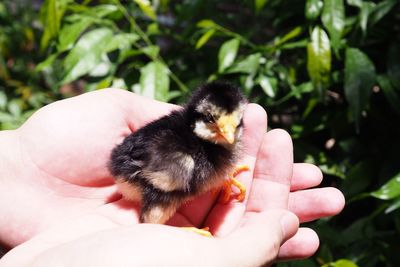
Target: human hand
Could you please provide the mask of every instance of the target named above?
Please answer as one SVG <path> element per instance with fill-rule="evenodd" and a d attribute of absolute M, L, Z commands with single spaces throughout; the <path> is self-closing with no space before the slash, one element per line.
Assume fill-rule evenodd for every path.
<path fill-rule="evenodd" d="M 137 222 L 138 207 L 124 200 L 118 200 L 114 198 L 116 190 L 106 168 L 106 163 L 111 149 L 133 130 L 137 129 L 149 121 L 169 112 L 172 106 L 144 99 L 127 92 L 116 90 L 103 90 L 50 105 L 33 116 L 18 132 L 22 150 L 21 155 L 27 163 L 23 182 L 30 181 L 32 194 L 28 196 L 35 205 L 30 211 L 30 224 L 37 229 L 30 229 L 26 235 L 15 239 L 14 244 L 30 238 L 35 234 L 73 217 L 94 216 L 99 226 L 104 219 L 111 221 L 115 225 L 131 225 Z M 318 184 L 322 177 L 320 172 L 311 165 L 293 165 L 290 137 L 282 131 L 272 131 L 264 136 L 266 125 L 266 113 L 256 106 L 250 105 L 245 119 L 246 131 L 244 136 L 246 149 L 242 163 L 247 163 L 254 171 L 254 177 L 259 174 L 262 179 L 252 179 L 252 172 L 243 173 L 240 177 L 251 189 L 246 202 L 226 205 L 217 205 L 210 211 L 215 199 L 209 194 L 183 207 L 171 221 L 172 225 L 186 225 L 190 222 L 198 227 L 204 220 L 217 236 L 225 236 L 253 214 L 253 207 L 263 206 L 255 212 L 266 209 L 290 207 L 303 221 L 336 214 L 343 205 L 343 197 L 333 189 L 317 189 L 301 192 L 289 193 L 289 187 L 293 190 L 304 189 Z M 301 229 L 296 236 L 284 244 L 279 253 L 281 258 L 306 257 L 312 255 L 318 245 L 318 237 L 312 231 Z M 316 206 L 312 200 L 316 197 L 322 202 Z M 290 182 L 292 166 L 294 169 L 292 186 Z M 283 138 L 282 142 L 274 143 L 279 136 Z M 301 242 L 303 246 L 296 246 L 297 242 Z M 295 203 L 305 203 L 301 207 Z M 256 187 L 257 182 L 263 184 Z M 42 215 L 35 218 L 34 214 Z M 270 153 L 265 150 L 276 151 Z"/>
<path fill-rule="evenodd" d="M 112 226 L 108 221 L 88 216 L 82 217 L 69 221 L 43 232 L 12 250 L 0 260 L 0 267 L 13 267 L 28 266 L 32 267 L 77 266 L 94 266 L 98 267 L 119 266 L 224 266 L 269 266 L 275 259 L 278 253 L 280 245 L 294 234 L 298 228 L 298 219 L 294 214 L 284 210 L 277 209 L 255 214 L 247 219 L 242 225 L 229 234 L 221 238 L 209 238 L 171 226 L 152 224 L 138 224 L 131 226 Z"/>
<path fill-rule="evenodd" d="M 0 143 L 2 150 L 9 152 L 9 159 L 2 170 L 2 176 L 7 186 L 2 186 L 0 212 L 7 213 L 1 222 L 0 232 L 1 240 L 4 244 L 12 247 L 25 241 L 42 231 L 71 218 L 91 213 L 101 216 L 99 208 L 115 201 L 117 196 L 113 178 L 108 174 L 107 163 L 112 148 L 122 141 L 124 137 L 149 122 L 167 113 L 174 107 L 171 105 L 147 99 L 123 90 L 113 89 L 107 89 L 94 92 L 54 103 L 42 108 L 17 130 L 10 132 L 2 132 Z M 125 209 L 119 209 L 116 214 L 122 213 L 127 214 L 132 212 Z M 133 215 L 128 217 L 125 222 L 134 222 Z M 113 211 L 108 216 L 115 217 Z M 11 210 L 8 203 L 13 203 Z"/>
<path fill-rule="evenodd" d="M 209 226 L 214 234 L 223 236 L 229 233 L 255 214 L 275 209 L 287 209 L 296 214 L 301 223 L 312 221 L 323 217 L 336 215 L 344 208 L 344 196 L 338 189 L 329 187 L 312 189 L 322 181 L 322 174 L 319 168 L 311 164 L 301 163 L 293 163 L 293 146 L 291 138 L 288 133 L 280 129 L 276 129 L 265 133 L 267 126 L 267 117 L 265 112 L 259 105 L 249 104 L 244 116 L 245 130 L 243 136 L 244 152 L 239 163 L 249 165 L 251 171 L 242 173 L 237 177 L 247 188 L 247 195 L 244 202 L 233 201 L 228 204 L 214 204 L 212 197 L 204 196 L 189 205 L 182 207 L 175 217 L 173 223 L 184 222 L 184 218 L 189 218 L 194 225 L 198 225 L 204 222 L 203 226 Z M 318 248 L 319 244 L 318 236 L 312 229 L 303 227 L 299 229 L 295 236 L 282 245 L 279 251 L 278 259 L 283 260 L 307 258 L 313 255 Z M 196 212 L 200 210 L 208 212 Z M 205 213 L 207 217 L 202 217 Z"/>

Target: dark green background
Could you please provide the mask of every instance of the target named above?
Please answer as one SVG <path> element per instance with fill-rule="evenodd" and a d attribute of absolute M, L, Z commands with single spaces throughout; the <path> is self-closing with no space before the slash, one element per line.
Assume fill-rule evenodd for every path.
<path fill-rule="evenodd" d="M 310 224 L 318 233 L 321 239 L 321 248 L 312 259 L 289 263 L 280 263 L 279 266 L 400 266 L 400 161 L 399 157 L 400 141 L 400 2 L 395 0 L 368 1 L 354 0 L 318 0 L 192 1 L 116 1 L 74 1 L 70 0 L 20 1 L 6 1 L 0 2 L 0 129 L 15 129 L 37 109 L 48 103 L 85 92 L 112 86 L 126 89 L 164 101 L 182 103 L 194 88 L 207 80 L 224 79 L 240 85 L 251 101 L 259 103 L 268 111 L 270 128 L 282 127 L 289 131 L 294 140 L 296 161 L 317 164 L 324 173 L 324 186 L 336 186 L 345 194 L 347 202 L 344 212 L 333 218 L 326 218 Z"/>

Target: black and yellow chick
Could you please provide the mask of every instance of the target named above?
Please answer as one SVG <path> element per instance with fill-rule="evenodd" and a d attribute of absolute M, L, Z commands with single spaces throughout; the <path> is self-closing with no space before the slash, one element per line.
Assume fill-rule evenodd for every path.
<path fill-rule="evenodd" d="M 126 199 L 140 201 L 142 205 L 140 221 L 146 223 L 165 223 L 175 212 L 180 205 L 188 200 L 205 192 L 226 186 L 227 182 L 235 170 L 236 163 L 240 149 L 240 139 L 243 129 L 243 114 L 247 101 L 241 92 L 239 88 L 226 83 L 214 82 L 200 87 L 193 94 L 190 100 L 183 108 L 152 122 L 125 138 L 125 140 L 112 151 L 109 167 L 111 174 L 115 177 L 121 193 Z"/>

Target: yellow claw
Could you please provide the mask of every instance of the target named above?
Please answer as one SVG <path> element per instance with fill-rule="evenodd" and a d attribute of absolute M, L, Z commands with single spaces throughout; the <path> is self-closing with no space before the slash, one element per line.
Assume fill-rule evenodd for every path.
<path fill-rule="evenodd" d="M 180 227 L 183 229 L 187 231 L 190 231 L 203 236 L 208 237 L 213 237 L 210 231 L 209 232 L 209 227 L 205 227 L 200 229 L 195 227 Z"/>
<path fill-rule="evenodd" d="M 240 191 L 240 192 L 236 197 L 237 200 L 241 202 L 245 199 L 246 193 L 246 187 L 236 179 L 234 178 L 231 179 L 232 185 L 233 185 L 237 187 Z"/>
<path fill-rule="evenodd" d="M 234 177 L 238 175 L 240 172 L 249 170 L 249 167 L 246 165 L 237 165 L 234 171 L 230 176 L 229 180 L 226 181 L 223 186 L 222 192 L 221 203 L 225 204 L 229 202 L 231 196 L 232 190 L 231 186 L 233 185 L 239 189 L 240 193 L 235 197 L 238 201 L 242 202 L 245 198 L 246 194 L 246 187 Z"/>
<path fill-rule="evenodd" d="M 232 173 L 232 177 L 233 177 L 237 176 L 240 172 L 245 171 L 251 170 L 250 169 L 248 165 L 240 164 L 239 166 L 238 164 L 235 168 L 234 172 Z"/>

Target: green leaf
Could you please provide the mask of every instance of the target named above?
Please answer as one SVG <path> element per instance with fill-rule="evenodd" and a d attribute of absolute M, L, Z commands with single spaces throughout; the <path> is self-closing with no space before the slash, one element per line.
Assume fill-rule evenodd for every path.
<path fill-rule="evenodd" d="M 362 4 L 363 4 L 363 0 L 347 0 L 347 4 L 353 6 L 361 8 Z"/>
<path fill-rule="evenodd" d="M 281 45 L 292 39 L 297 37 L 298 36 L 302 33 L 302 28 L 300 27 L 296 27 L 293 29 L 282 37 L 283 38 L 278 38 L 274 40 L 274 46 L 276 47 Z"/>
<path fill-rule="evenodd" d="M 398 3 L 398 0 L 384 0 L 386 1 L 382 1 L 377 4 L 376 5 L 374 9 L 371 13 L 370 18 L 371 25 L 373 25 L 380 21 L 383 17 L 387 15 Z"/>
<path fill-rule="evenodd" d="M 394 87 L 398 90 L 400 90 L 400 46 L 396 43 L 394 43 L 389 49 L 388 55 L 387 66 L 387 70 L 388 76 L 390 80 Z"/>
<path fill-rule="evenodd" d="M 140 38 L 137 34 L 133 33 L 120 33 L 115 35 L 114 35 L 110 41 L 107 45 L 107 47 L 104 51 L 109 52 L 116 50 L 117 49 L 129 49 L 133 43 L 134 43 L 140 39 Z"/>
<path fill-rule="evenodd" d="M 261 11 L 268 1 L 269 0 L 255 0 L 255 7 L 256 13 L 259 13 Z"/>
<path fill-rule="evenodd" d="M 385 214 L 386 214 L 390 213 L 400 208 L 400 198 L 397 198 L 397 200 L 396 198 L 392 204 L 391 203 L 389 207 L 385 209 Z"/>
<path fill-rule="evenodd" d="M 211 29 L 207 31 L 199 38 L 199 39 L 196 44 L 195 48 L 198 49 L 199 49 L 215 34 L 216 30 L 215 29 Z"/>
<path fill-rule="evenodd" d="M 280 50 L 286 50 L 302 48 L 306 48 L 308 44 L 308 41 L 305 37 L 304 39 L 297 41 L 292 42 L 284 44 L 281 47 L 280 45 Z"/>
<path fill-rule="evenodd" d="M 156 13 L 151 4 L 149 0 L 134 0 L 138 5 L 139 7 L 142 11 L 144 13 L 153 20 L 157 20 L 157 18 Z"/>
<path fill-rule="evenodd" d="M 173 90 L 175 91 L 170 91 L 168 94 L 167 102 L 170 102 L 171 100 L 179 97 L 182 96 L 182 92 L 177 90 Z"/>
<path fill-rule="evenodd" d="M 358 265 L 352 261 L 347 259 L 340 259 L 335 262 L 335 267 L 358 267 Z"/>
<path fill-rule="evenodd" d="M 351 197 L 361 193 L 361 192 L 365 191 L 374 179 L 375 174 L 374 171 L 374 162 L 371 160 L 365 160 L 355 164 L 347 171 L 345 180 L 342 184 L 342 190 L 346 197 Z"/>
<path fill-rule="evenodd" d="M 312 92 L 314 88 L 312 83 L 310 82 L 307 82 L 300 84 L 296 86 L 291 86 L 291 91 L 290 93 L 297 98 L 300 99 L 302 94 L 308 93 Z"/>
<path fill-rule="evenodd" d="M 248 74 L 250 75 L 240 77 L 241 84 L 243 85 L 243 90 L 245 94 L 251 94 L 251 92 L 254 86 L 254 74 Z"/>
<path fill-rule="evenodd" d="M 159 62 L 150 62 L 145 66 L 141 69 L 140 84 L 140 93 L 145 96 L 162 101 L 168 101 L 169 83 L 169 71 L 166 66 Z"/>
<path fill-rule="evenodd" d="M 215 28 L 217 25 L 214 21 L 206 19 L 204 20 L 202 20 L 197 23 L 196 26 L 200 28 Z"/>
<path fill-rule="evenodd" d="M 0 110 L 4 110 L 6 108 L 7 104 L 7 96 L 5 92 L 1 91 L 0 92 Z"/>
<path fill-rule="evenodd" d="M 128 88 L 126 84 L 124 79 L 115 77 L 112 80 L 111 87 L 114 88 L 119 88 L 126 89 Z"/>
<path fill-rule="evenodd" d="M 264 75 L 260 75 L 257 80 L 257 82 L 261 87 L 266 95 L 267 95 L 272 98 L 274 98 L 276 95 L 276 87 L 273 86 L 270 81 L 271 78 L 268 77 Z M 276 84 L 276 81 L 275 82 Z"/>
<path fill-rule="evenodd" d="M 71 48 L 82 33 L 87 28 L 94 23 L 94 20 L 89 17 L 85 16 L 81 16 L 81 20 L 79 20 L 74 23 L 65 25 L 61 30 L 59 36 L 59 38 L 57 48 L 58 51 L 61 52 L 65 51 Z"/>
<path fill-rule="evenodd" d="M 371 12 L 374 8 L 376 5 L 375 3 L 371 2 L 363 2 L 361 6 L 360 15 L 360 26 L 365 36 L 367 28 L 368 23 L 368 19 Z"/>
<path fill-rule="evenodd" d="M 391 82 L 387 76 L 383 75 L 380 75 L 377 77 L 377 81 L 383 92 L 387 100 L 391 106 L 394 111 L 400 116 L 400 99 L 399 95 L 393 87 Z"/>
<path fill-rule="evenodd" d="M 322 21 L 329 34 L 331 41 L 332 46 L 337 50 L 340 46 L 340 42 L 344 28 L 345 24 L 345 13 L 343 0 L 325 0 L 323 9 L 322 14 Z"/>
<path fill-rule="evenodd" d="M 309 100 L 307 104 L 307 106 L 302 115 L 302 118 L 307 118 L 308 116 L 314 109 L 317 105 L 319 101 L 318 100 L 317 98 L 313 98 L 309 99 Z"/>
<path fill-rule="evenodd" d="M 107 50 L 108 43 L 111 41 L 113 34 L 111 30 L 107 28 L 99 28 L 86 33 L 79 40 L 75 46 L 66 57 L 64 61 L 65 74 L 64 78 L 61 83 L 64 84 L 75 80 L 79 77 L 88 73 L 101 61 L 101 57 Z"/>
<path fill-rule="evenodd" d="M 89 12 L 96 16 L 96 17 L 101 18 L 109 15 L 113 13 L 118 11 L 118 7 L 116 5 L 108 4 L 104 4 L 100 5 L 92 6 L 89 10 Z"/>
<path fill-rule="evenodd" d="M 18 117 L 20 116 L 22 112 L 21 103 L 22 100 L 18 99 L 12 99 L 8 104 L 8 110 L 12 116 Z"/>
<path fill-rule="evenodd" d="M 88 74 L 92 77 L 102 77 L 107 75 L 110 71 L 112 67 L 112 65 L 108 58 L 104 58 L 106 59 L 102 61 L 97 64 Z"/>
<path fill-rule="evenodd" d="M 141 49 L 143 53 L 150 57 L 152 59 L 156 58 L 159 54 L 160 48 L 157 46 L 153 45 L 151 46 L 147 46 Z"/>
<path fill-rule="evenodd" d="M 44 70 L 50 67 L 58 56 L 59 54 L 58 52 L 47 57 L 46 60 L 43 61 L 36 66 L 35 70 L 39 72 Z"/>
<path fill-rule="evenodd" d="M 146 31 L 147 35 L 151 36 L 152 35 L 157 35 L 161 34 L 158 23 L 154 22 L 152 23 L 150 23 L 147 27 Z"/>
<path fill-rule="evenodd" d="M 12 122 L 14 119 L 14 118 L 11 114 L 1 111 L 0 112 L 0 123 Z"/>
<path fill-rule="evenodd" d="M 318 155 L 314 155 L 310 154 L 307 155 L 304 161 L 307 163 L 310 163 L 318 165 L 318 166 L 324 174 L 326 174 L 339 177 L 340 178 L 344 179 L 346 175 L 345 174 L 343 168 L 343 166 L 335 163 L 330 159 L 327 156 L 324 152 L 319 152 Z M 324 127 L 324 125 L 317 125 L 313 131 L 317 131 Z"/>
<path fill-rule="evenodd" d="M 244 59 L 236 63 L 225 72 L 228 73 L 242 73 L 253 74 L 257 72 L 259 67 L 261 57 L 261 53 L 256 53 L 248 56 Z"/>
<path fill-rule="evenodd" d="M 347 259 L 340 259 L 334 262 L 328 263 L 321 266 L 322 267 L 358 267 L 358 265 L 352 261 Z"/>
<path fill-rule="evenodd" d="M 311 41 L 307 47 L 307 67 L 308 73 L 315 88 L 316 88 L 319 95 L 323 96 L 327 87 L 329 86 L 331 67 L 331 51 L 330 42 L 328 37 L 326 33 L 319 27 L 315 27 L 311 35 Z"/>
<path fill-rule="evenodd" d="M 349 104 L 352 115 L 358 130 L 362 111 L 366 108 L 370 96 L 372 92 L 372 88 L 376 81 L 376 73 L 374 65 L 368 57 L 367 55 L 357 48 L 347 48 L 345 55 L 345 66 L 344 89 L 346 98 Z"/>
<path fill-rule="evenodd" d="M 3 18 L 7 16 L 7 8 L 5 4 L 6 3 L 2 3 L 1 1 L 0 6 L 0 18 Z"/>
<path fill-rule="evenodd" d="M 323 1 L 321 0 L 307 0 L 305 8 L 305 15 L 308 20 L 314 20 L 318 18 L 321 13 L 323 6 Z"/>
<path fill-rule="evenodd" d="M 110 87 L 112 81 L 112 77 L 110 76 L 108 76 L 102 80 L 101 81 L 97 83 L 96 88 L 97 89 L 101 89 L 105 88 Z M 118 87 L 116 88 L 120 88 L 122 87 Z"/>
<path fill-rule="evenodd" d="M 50 40 L 51 40 L 58 35 L 61 23 L 62 18 L 68 5 L 72 0 L 46 0 L 41 8 L 40 16 L 41 22 L 45 25 L 43 35 L 42 35 L 40 47 L 43 51 L 48 45 Z"/>
<path fill-rule="evenodd" d="M 370 195 L 376 198 L 383 200 L 388 200 L 396 198 L 400 196 L 400 173 L 398 173 L 380 188 L 379 189 L 375 191 L 370 193 Z"/>
<path fill-rule="evenodd" d="M 135 49 L 124 50 L 126 49 L 122 50 L 121 50 L 118 58 L 118 62 L 121 63 L 127 59 L 127 58 L 132 57 L 139 55 L 142 55 L 144 52 L 140 49 L 141 50 Z"/>
<path fill-rule="evenodd" d="M 218 71 L 219 73 L 223 73 L 226 68 L 230 67 L 233 63 L 236 57 L 239 48 L 240 42 L 238 39 L 235 38 L 230 40 L 223 43 L 220 49 L 218 54 L 219 64 Z"/>

